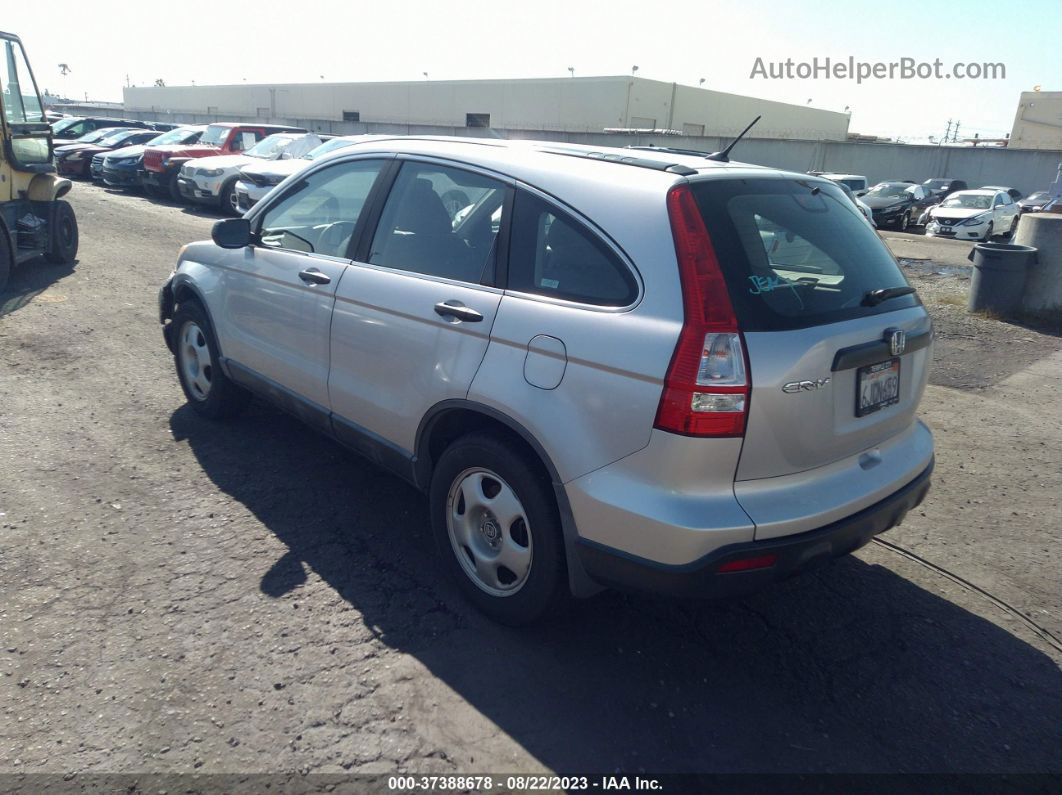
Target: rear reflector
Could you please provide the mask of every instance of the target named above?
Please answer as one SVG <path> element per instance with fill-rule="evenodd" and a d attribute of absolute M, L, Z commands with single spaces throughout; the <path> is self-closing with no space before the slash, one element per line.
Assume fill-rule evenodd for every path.
<path fill-rule="evenodd" d="M 667 203 L 674 238 L 684 305 L 684 324 L 667 372 L 655 424 L 658 429 L 689 436 L 743 436 L 748 407 L 749 383 L 745 350 L 724 278 L 698 207 L 688 185 L 680 185 L 668 192 Z"/>
<path fill-rule="evenodd" d="M 737 559 L 725 562 L 718 567 L 717 572 L 721 573 L 745 571 L 768 568 L 772 567 L 777 562 L 777 556 L 772 554 L 762 556 Z"/>

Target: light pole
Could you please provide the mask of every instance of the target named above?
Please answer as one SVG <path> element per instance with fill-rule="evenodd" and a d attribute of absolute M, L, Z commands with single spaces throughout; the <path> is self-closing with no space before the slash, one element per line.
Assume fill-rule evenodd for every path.
<path fill-rule="evenodd" d="M 633 65 L 632 68 L 632 76 L 636 74 L 638 72 L 639 68 L 637 65 Z"/>
<path fill-rule="evenodd" d="M 706 81 L 706 78 L 701 77 L 698 82 L 699 87 L 703 86 Z"/>
<path fill-rule="evenodd" d="M 426 71 L 422 72 L 424 79 L 426 80 L 430 80 L 429 75 L 430 74 Z"/>
<path fill-rule="evenodd" d="M 575 69 L 573 66 L 569 66 L 568 69 L 569 72 L 571 77 L 574 78 L 574 73 Z"/>

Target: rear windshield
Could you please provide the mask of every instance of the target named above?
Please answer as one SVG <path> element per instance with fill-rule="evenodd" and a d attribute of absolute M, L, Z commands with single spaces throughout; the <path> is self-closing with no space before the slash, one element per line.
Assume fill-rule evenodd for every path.
<path fill-rule="evenodd" d="M 887 312 L 918 305 L 919 301 L 913 294 L 887 300 L 874 307 L 862 305 L 868 291 L 908 285 L 891 253 L 838 186 L 797 179 L 762 179 L 700 181 L 691 185 L 728 284 L 729 293 L 743 330 L 764 331 L 802 328 Z"/>

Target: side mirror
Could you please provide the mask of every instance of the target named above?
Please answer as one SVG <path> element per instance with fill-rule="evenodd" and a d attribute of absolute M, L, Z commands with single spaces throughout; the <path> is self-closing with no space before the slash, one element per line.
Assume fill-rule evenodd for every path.
<path fill-rule="evenodd" d="M 250 222 L 243 218 L 233 218 L 216 221 L 212 229 L 212 241 L 220 247 L 228 249 L 236 249 L 248 246 L 251 242 Z"/>

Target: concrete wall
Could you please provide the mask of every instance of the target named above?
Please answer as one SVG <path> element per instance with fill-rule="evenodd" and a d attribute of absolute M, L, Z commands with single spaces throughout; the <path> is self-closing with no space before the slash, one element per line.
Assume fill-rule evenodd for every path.
<path fill-rule="evenodd" d="M 322 122 L 342 121 L 344 111 L 357 111 L 366 124 L 403 124 L 440 127 L 464 127 L 467 113 L 487 113 L 493 128 L 597 133 L 607 128 L 640 127 L 695 130 L 711 135 L 735 135 L 757 115 L 764 116 L 756 130 L 761 137 L 845 140 L 849 115 L 640 78 L 622 76 L 515 80 L 444 81 L 176 87 L 126 87 L 125 106 L 128 111 L 200 115 L 221 118 L 301 119 Z"/>
<path fill-rule="evenodd" d="M 1010 148 L 1062 150 L 1062 92 L 1044 92 L 1022 92 L 1016 114 L 1010 138 Z"/>
<path fill-rule="evenodd" d="M 931 146 L 811 140 L 780 140 L 750 137 L 740 143 L 734 152 L 735 160 L 800 172 L 815 170 L 865 175 L 872 183 L 888 179 L 908 179 L 920 182 L 933 176 L 965 180 L 972 188 L 991 184 L 1017 188 L 1024 194 L 1046 189 L 1054 180 L 1062 159 L 1062 150 L 1021 150 L 1005 148 Z M 587 133 L 525 129 L 480 129 L 457 126 L 390 123 L 356 123 L 282 116 L 274 121 L 332 134 L 345 135 L 370 133 L 489 137 L 555 141 L 602 146 L 653 145 L 716 151 L 724 147 L 731 138 L 724 136 L 700 137 Z M 196 113 L 157 113 L 127 109 L 122 116 L 180 123 L 207 123 L 230 118 Z"/>

